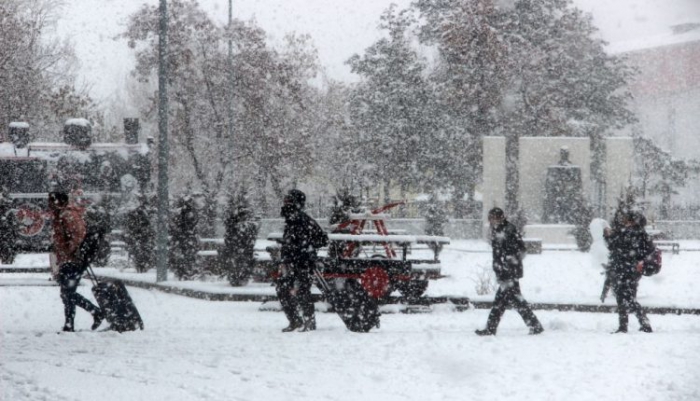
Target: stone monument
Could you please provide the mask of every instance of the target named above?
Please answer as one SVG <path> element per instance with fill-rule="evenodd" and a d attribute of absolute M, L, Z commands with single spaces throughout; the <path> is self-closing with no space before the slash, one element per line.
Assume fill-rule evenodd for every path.
<path fill-rule="evenodd" d="M 592 155 L 590 137 L 520 137 L 518 167 L 519 174 L 518 193 L 519 205 L 526 215 L 529 223 L 525 226 L 525 235 L 529 238 L 541 239 L 544 244 L 575 244 L 575 237 L 569 233 L 575 228 L 575 224 L 544 222 L 544 201 L 548 167 L 557 167 L 555 155 L 560 154 L 563 147 L 569 151 L 564 160 L 570 160 L 569 165 L 578 166 L 582 188 L 579 190 L 581 206 L 587 201 L 591 202 L 603 217 L 609 216 L 617 208 L 618 198 L 624 189 L 629 186 L 630 178 L 633 174 L 633 162 L 634 150 L 632 137 L 605 137 L 604 142 L 606 151 L 603 157 L 602 180 L 598 186 L 591 174 Z M 505 137 L 488 136 L 483 138 L 483 182 L 477 190 L 482 194 L 483 210 L 483 221 L 486 221 L 486 214 L 491 207 L 506 207 L 506 192 L 514 190 L 506 188 L 506 154 Z M 484 233 L 488 232 L 488 225 L 484 224 Z"/>
<path fill-rule="evenodd" d="M 560 149 L 560 160 L 558 164 L 547 168 L 543 209 L 542 222 L 546 224 L 574 224 L 582 202 L 583 194 L 582 176 L 580 167 L 571 163 L 569 159 L 569 148 L 565 146 Z"/>

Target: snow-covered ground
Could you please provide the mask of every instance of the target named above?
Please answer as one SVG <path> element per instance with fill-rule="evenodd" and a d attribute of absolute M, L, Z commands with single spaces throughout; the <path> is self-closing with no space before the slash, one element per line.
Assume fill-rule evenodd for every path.
<path fill-rule="evenodd" d="M 57 287 L 48 286 L 48 273 L 0 274 L 0 400 L 8 400 L 292 400 L 568 400 L 700 400 L 700 316 L 650 316 L 655 333 L 639 333 L 633 316 L 629 335 L 611 335 L 617 324 L 616 315 L 536 311 L 546 330 L 541 336 L 530 336 L 516 312 L 507 311 L 496 338 L 475 337 L 473 330 L 484 326 L 488 310 L 453 312 L 448 305 L 436 306 L 431 314 L 383 314 L 380 329 L 364 334 L 349 333 L 335 314 L 319 313 L 317 332 L 281 334 L 286 323 L 282 313 L 261 312 L 259 303 L 218 302 L 197 300 L 155 291 L 129 288 L 147 326 L 144 331 L 121 334 L 89 331 L 90 317 L 79 309 L 76 324 L 83 332 L 56 334 L 62 323 L 62 309 Z M 603 278 L 591 263 L 592 255 L 573 251 L 546 252 L 526 257 L 522 292 L 530 302 L 597 303 Z M 695 289 L 699 252 L 682 252 L 678 255 L 664 254 L 664 268 L 658 276 L 643 279 L 638 298 L 644 306 L 678 306 L 700 308 L 700 297 Z M 493 294 L 477 296 L 474 285 L 482 271 L 489 269 L 490 254 L 485 243 L 474 241 L 456 241 L 443 252 L 443 272 L 450 277 L 431 282 L 428 295 L 459 295 L 481 300 L 492 300 Z M 187 284 L 202 290 L 274 292 L 268 284 L 254 284 L 237 290 L 212 281 Z M 15 264 L 40 266 L 46 255 L 19 258 Z M 107 267 L 100 272 L 129 278 L 136 273 Z M 79 291 L 90 298 L 89 286 L 84 282 Z M 141 279 L 155 278 L 148 273 Z"/>

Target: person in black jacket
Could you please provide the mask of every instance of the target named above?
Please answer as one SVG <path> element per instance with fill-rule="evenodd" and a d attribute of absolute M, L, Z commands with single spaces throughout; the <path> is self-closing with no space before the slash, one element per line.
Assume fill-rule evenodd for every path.
<path fill-rule="evenodd" d="M 312 271 L 316 258 L 317 249 L 327 245 L 328 239 L 326 234 L 313 219 L 303 212 L 306 198 L 305 193 L 292 188 L 285 197 L 281 212 L 285 220 L 285 225 L 280 252 L 281 262 L 281 274 L 277 282 L 277 294 L 290 325 L 281 331 L 289 332 L 299 329 L 303 331 L 311 331 L 316 329 L 316 323 L 314 313 L 314 305 L 310 290 L 312 285 Z M 302 309 L 303 319 L 299 316 L 298 307 Z"/>
<path fill-rule="evenodd" d="M 499 208 L 494 208 L 488 212 L 488 219 L 490 226 L 490 236 L 493 259 L 492 264 L 499 286 L 495 296 L 494 304 L 489 315 L 486 329 L 476 330 L 476 334 L 482 336 L 495 335 L 502 316 L 508 305 L 513 305 L 524 321 L 530 329 L 529 333 L 534 335 L 542 333 L 544 329 L 527 302 L 522 296 L 518 279 L 523 278 L 523 269 L 522 260 L 525 254 L 525 245 L 516 227 L 506 220 L 503 210 Z"/>
<path fill-rule="evenodd" d="M 636 297 L 639 281 L 642 276 L 643 259 L 651 255 L 654 250 L 654 245 L 644 228 L 646 221 L 645 217 L 640 213 L 635 211 L 628 211 L 622 218 L 622 224 L 612 229 L 606 229 L 604 233 L 610 253 L 610 267 L 612 274 L 612 283 L 618 307 L 619 327 L 614 333 L 626 333 L 628 329 L 628 312 L 635 313 L 639 322 L 641 331 L 651 333 L 652 329 L 649 321 L 640 304 L 636 301 Z"/>

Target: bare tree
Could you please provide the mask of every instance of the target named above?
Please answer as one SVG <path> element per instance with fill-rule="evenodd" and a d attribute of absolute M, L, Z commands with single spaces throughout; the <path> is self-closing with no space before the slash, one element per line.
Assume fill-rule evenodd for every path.
<path fill-rule="evenodd" d="M 193 182 L 202 192 L 206 201 L 203 223 L 211 228 L 217 201 L 223 194 L 221 189 L 235 186 L 234 181 L 248 180 L 260 208 L 265 214 L 269 208 L 267 199 L 268 189 L 281 201 L 285 186 L 306 176 L 313 165 L 310 158 L 311 151 L 309 103 L 311 90 L 306 81 L 313 75 L 316 64 L 315 54 L 306 47 L 308 38 L 289 36 L 283 53 L 270 48 L 266 43 L 264 31 L 251 22 L 234 20 L 229 30 L 215 24 L 194 0 L 172 0 L 169 5 L 170 30 L 168 58 L 171 110 L 170 127 L 172 134 L 171 161 L 176 161 L 179 169 L 176 179 L 180 183 Z M 144 85 L 154 78 L 157 68 L 157 33 L 158 7 L 146 5 L 131 17 L 124 36 L 136 53 L 137 64 L 134 74 Z M 234 121 L 230 121 L 228 110 L 229 76 L 233 76 Z M 232 71 L 227 63 L 227 42 L 230 37 L 234 45 L 234 61 Z M 155 118 L 155 99 L 154 95 L 144 112 L 147 119 Z M 233 138 L 228 138 L 228 132 L 233 132 Z"/>
<path fill-rule="evenodd" d="M 23 120 L 31 122 L 35 131 L 42 132 L 45 138 L 58 131 L 57 127 L 68 117 L 80 117 L 95 118 L 97 108 L 87 94 L 87 89 L 77 90 L 74 82 L 76 61 L 72 44 L 58 39 L 48 39 L 47 34 L 55 27 L 55 13 L 63 3 L 57 0 L 5 0 L 0 5 L 0 124 L 5 126 L 12 121 Z"/>

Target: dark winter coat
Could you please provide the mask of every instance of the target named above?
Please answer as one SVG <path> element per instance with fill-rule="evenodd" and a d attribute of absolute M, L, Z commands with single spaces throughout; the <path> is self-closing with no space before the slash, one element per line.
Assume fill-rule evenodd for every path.
<path fill-rule="evenodd" d="M 636 226 L 630 227 L 622 227 L 612 231 L 609 235 L 605 237 L 610 254 L 609 260 L 610 268 L 617 278 L 638 278 L 642 276 L 641 272 L 637 270 L 637 265 L 654 250 L 654 245 L 649 236 L 643 228 Z"/>
<path fill-rule="evenodd" d="M 281 247 L 281 259 L 282 263 L 289 264 L 296 268 L 300 268 L 309 267 L 311 262 L 316 259 L 317 249 L 329 244 L 327 235 L 316 222 L 316 221 L 302 211 L 298 211 L 293 215 L 285 219 L 285 225 Z"/>
<path fill-rule="evenodd" d="M 522 260 L 525 254 L 525 245 L 517 228 L 511 223 L 504 219 L 499 225 L 491 228 L 491 234 L 490 238 L 491 242 L 493 259 L 493 269 L 496 275 L 498 281 L 503 281 L 523 278 L 523 267 Z"/>

